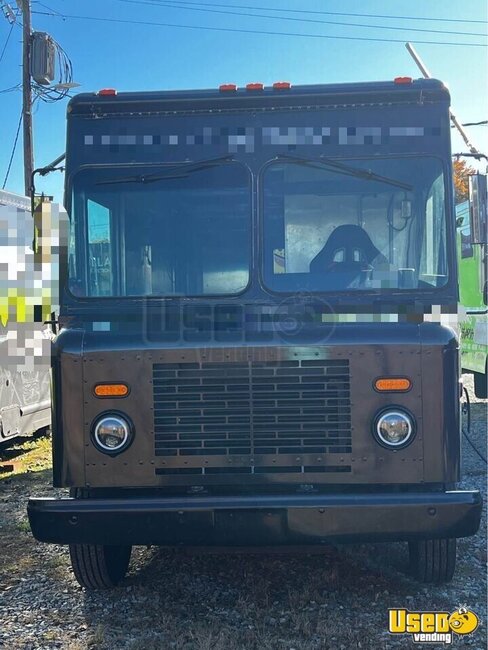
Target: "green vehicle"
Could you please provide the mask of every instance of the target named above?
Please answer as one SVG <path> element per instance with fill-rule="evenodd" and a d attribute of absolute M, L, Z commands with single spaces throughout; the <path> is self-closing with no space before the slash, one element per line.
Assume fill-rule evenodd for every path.
<path fill-rule="evenodd" d="M 459 269 L 460 299 L 462 317 L 461 322 L 461 362 L 463 371 L 474 374 L 475 395 L 480 398 L 488 397 L 487 384 L 488 331 L 487 306 L 488 302 L 487 291 L 488 284 L 487 239 L 487 176 L 480 173 L 469 177 L 469 200 L 456 205 L 456 214 Z"/>

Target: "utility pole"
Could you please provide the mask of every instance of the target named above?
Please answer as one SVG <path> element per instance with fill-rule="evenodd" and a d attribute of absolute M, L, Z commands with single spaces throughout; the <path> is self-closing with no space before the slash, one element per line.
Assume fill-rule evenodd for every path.
<path fill-rule="evenodd" d="M 22 83 L 23 95 L 23 106 L 22 110 L 23 120 L 23 139 L 24 161 L 24 177 L 25 195 L 29 196 L 31 189 L 31 180 L 34 167 L 32 130 L 32 99 L 30 65 L 31 41 L 31 13 L 30 0 L 20 0 L 22 11 L 23 31 Z"/>

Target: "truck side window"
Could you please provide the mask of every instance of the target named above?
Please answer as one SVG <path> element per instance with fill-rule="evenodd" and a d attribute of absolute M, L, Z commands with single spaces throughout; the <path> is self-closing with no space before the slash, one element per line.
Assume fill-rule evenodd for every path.
<path fill-rule="evenodd" d="M 431 185 L 427 198 L 425 212 L 425 230 L 422 243 L 422 249 L 419 279 L 432 285 L 437 286 L 442 285 L 447 274 L 445 251 L 445 241 L 446 237 L 445 222 L 444 184 L 442 175 L 439 175 Z"/>
<path fill-rule="evenodd" d="M 472 258 L 474 254 L 473 247 L 471 241 L 471 222 L 469 212 L 469 201 L 462 202 L 456 206 L 456 219 L 457 219 L 461 251 L 461 259 Z"/>
<path fill-rule="evenodd" d="M 113 279 L 110 222 L 110 212 L 108 208 L 92 200 L 87 200 L 87 220 L 88 226 L 87 230 L 88 244 L 88 281 L 89 295 L 94 296 L 106 296 L 113 295 Z"/>
<path fill-rule="evenodd" d="M 70 220 L 68 243 L 68 258 L 69 276 L 71 279 L 75 278 L 77 275 L 77 261 L 75 239 L 75 225 L 74 221 L 75 219 L 74 214 Z M 73 289 L 75 286 L 73 279 L 70 284 L 70 289 Z"/>

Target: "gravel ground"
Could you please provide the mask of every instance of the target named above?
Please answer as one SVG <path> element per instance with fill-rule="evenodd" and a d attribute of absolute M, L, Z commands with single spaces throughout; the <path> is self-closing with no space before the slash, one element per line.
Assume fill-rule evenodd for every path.
<path fill-rule="evenodd" d="M 481 625 L 473 635 L 455 638 L 454 647 L 486 648 L 486 507 L 479 535 L 459 541 L 457 572 L 451 584 L 440 587 L 419 585 L 402 573 L 406 566 L 407 553 L 404 544 L 342 546 L 318 555 L 189 554 L 184 552 L 137 548 L 134 552 L 129 575 L 123 585 L 112 592 L 84 593 L 73 577 L 66 548 L 37 544 L 30 535 L 25 511 L 27 495 L 52 495 L 47 456 L 34 458 L 27 471 L 0 481 L 0 648 L 25 650 L 98 648 L 102 650 L 267 650 L 349 650 L 355 648 L 375 650 L 416 647 L 408 637 L 393 637 L 387 633 L 388 607 L 405 607 L 412 610 L 452 610 L 464 603 L 481 617 Z M 463 438 L 463 487 L 486 491 L 486 467 Z M 479 449 L 486 450 L 486 402 L 473 398 L 471 377 L 465 376 L 473 404 L 472 438 Z"/>

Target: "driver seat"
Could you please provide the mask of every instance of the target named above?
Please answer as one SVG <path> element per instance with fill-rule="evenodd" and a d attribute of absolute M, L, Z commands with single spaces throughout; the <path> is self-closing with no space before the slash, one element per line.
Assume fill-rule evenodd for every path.
<path fill-rule="evenodd" d="M 309 269 L 311 273 L 322 273 L 326 271 L 346 271 L 359 273 L 370 268 L 374 265 L 387 264 L 387 260 L 374 245 L 365 230 L 359 226 L 350 224 L 339 226 L 333 230 L 324 246 L 310 263 Z"/>

